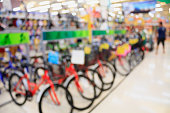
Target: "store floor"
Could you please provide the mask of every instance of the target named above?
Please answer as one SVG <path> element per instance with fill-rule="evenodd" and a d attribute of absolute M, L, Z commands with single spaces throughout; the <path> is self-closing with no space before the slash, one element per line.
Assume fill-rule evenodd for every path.
<path fill-rule="evenodd" d="M 82 112 L 78 111 L 74 111 L 74 113 L 89 113 L 87 112 L 94 113 L 170 113 L 170 42 L 166 42 L 166 54 L 162 54 L 162 46 L 160 46 L 159 53 L 158 55 L 155 55 L 155 51 L 150 53 L 147 53 L 145 58 L 143 62 L 134 69 L 128 77 L 124 77 L 120 75 L 117 75 L 114 86 L 113 87 L 110 91 L 104 93 L 99 99 L 95 101 L 94 105 L 89 109 L 87 110 Z M 38 113 L 38 106 L 36 102 L 36 96 L 33 101 L 29 102 L 27 102 L 24 106 L 20 107 L 16 105 L 12 102 L 1 107 L 0 108 L 0 113 Z M 10 100 L 9 94 L 5 91 L 0 97 L 0 105 L 9 100 Z"/>
<path fill-rule="evenodd" d="M 145 59 L 139 66 L 135 68 L 131 74 L 126 78 L 118 88 L 114 91 L 100 104 L 90 113 L 170 113 L 170 42 L 166 42 L 166 54 L 162 54 L 162 46 L 160 46 L 158 55 L 155 55 L 155 52 L 154 52 L 147 54 Z"/>

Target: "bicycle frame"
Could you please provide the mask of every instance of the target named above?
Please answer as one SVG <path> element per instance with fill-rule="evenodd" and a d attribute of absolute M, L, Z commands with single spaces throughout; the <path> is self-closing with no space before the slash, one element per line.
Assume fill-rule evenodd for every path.
<path fill-rule="evenodd" d="M 28 82 L 26 83 L 28 87 L 26 87 L 27 91 L 29 91 L 31 94 L 31 96 L 34 96 L 40 87 L 41 85 L 45 84 L 49 84 L 51 88 L 51 91 L 49 91 L 50 96 L 53 102 L 56 104 L 55 99 L 56 99 L 58 105 L 60 105 L 60 102 L 56 94 L 54 89 L 54 85 L 49 76 L 48 75 L 48 70 L 45 70 L 45 72 L 41 79 L 39 84 L 38 84 L 31 82 L 30 81 L 28 77 L 28 73 L 26 73 L 20 78 L 15 87 L 13 90 L 16 91 L 16 92 L 21 94 L 25 96 L 29 96 L 25 94 L 16 90 L 18 86 L 22 81 L 26 80 Z M 55 100 L 53 97 L 54 94 Z M 52 94 L 53 92 L 53 96 Z"/>

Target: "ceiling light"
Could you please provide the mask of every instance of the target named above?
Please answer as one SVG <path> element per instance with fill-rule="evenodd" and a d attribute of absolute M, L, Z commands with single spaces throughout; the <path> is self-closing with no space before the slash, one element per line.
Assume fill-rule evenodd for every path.
<path fill-rule="evenodd" d="M 71 14 L 74 16 L 76 16 L 76 13 L 74 12 Z"/>
<path fill-rule="evenodd" d="M 58 12 L 52 12 L 51 15 L 58 15 Z"/>
<path fill-rule="evenodd" d="M 116 4 L 112 4 L 111 7 L 121 7 L 123 5 L 120 3 Z"/>
<path fill-rule="evenodd" d="M 130 16 L 134 16 L 133 12 L 132 14 L 131 12 Z"/>
<path fill-rule="evenodd" d="M 50 1 L 42 1 L 44 2 L 40 2 L 39 5 L 46 5 L 50 4 Z"/>
<path fill-rule="evenodd" d="M 113 17 L 115 17 L 115 14 L 111 12 L 109 12 L 109 15 Z"/>
<path fill-rule="evenodd" d="M 61 7 L 53 7 L 52 11 L 53 10 L 59 10 L 63 8 Z"/>
<path fill-rule="evenodd" d="M 0 2 L 3 2 L 3 0 L 0 0 Z"/>
<path fill-rule="evenodd" d="M 122 2 L 127 0 L 110 0 L 111 3 Z"/>
<path fill-rule="evenodd" d="M 154 14 L 150 12 L 149 11 L 149 15 L 152 17 L 154 17 Z"/>
<path fill-rule="evenodd" d="M 65 1 L 63 0 L 56 0 L 59 2 Z"/>
<path fill-rule="evenodd" d="M 120 15 L 117 15 L 117 18 L 120 18 Z"/>
<path fill-rule="evenodd" d="M 120 11 L 122 9 L 118 8 L 113 8 L 113 11 Z"/>
<path fill-rule="evenodd" d="M 37 2 L 32 2 L 34 1 L 30 2 L 27 4 L 27 8 L 32 8 L 36 3 Z"/>
<path fill-rule="evenodd" d="M 161 4 L 157 4 L 154 6 L 158 7 L 161 7 Z"/>
<path fill-rule="evenodd" d="M 121 16 L 122 12 L 123 11 L 118 11 L 118 15 L 119 13 Z"/>
<path fill-rule="evenodd" d="M 163 11 L 163 8 L 155 8 L 155 11 L 160 12 L 158 11 Z"/>
<path fill-rule="evenodd" d="M 15 7 L 17 8 L 13 8 L 13 11 L 18 11 L 22 9 L 19 7 Z"/>
<path fill-rule="evenodd" d="M 84 11 L 84 8 L 79 8 L 79 11 Z"/>
<path fill-rule="evenodd" d="M 61 7 L 63 5 L 60 3 L 54 3 L 56 4 L 51 4 L 51 7 Z"/>
<path fill-rule="evenodd" d="M 97 0 L 88 0 L 86 1 L 88 5 L 94 5 L 99 3 L 99 1 Z"/>
<path fill-rule="evenodd" d="M 69 4 L 68 7 L 70 8 L 77 7 L 77 4 Z"/>
<path fill-rule="evenodd" d="M 108 19 L 110 21 L 114 20 L 113 19 L 113 18 L 109 16 Z"/>
<path fill-rule="evenodd" d="M 78 0 L 78 3 L 83 3 L 85 1 L 83 0 Z"/>
<path fill-rule="evenodd" d="M 50 8 L 50 5 L 46 5 L 44 6 L 35 7 L 27 10 L 29 11 L 27 12 L 32 12 L 37 11 L 42 9 L 46 9 Z"/>
<path fill-rule="evenodd" d="M 45 12 L 48 12 L 48 9 L 42 9 L 38 12 L 43 12 L 41 13 Z"/>
<path fill-rule="evenodd" d="M 75 1 L 70 1 L 66 2 L 62 2 L 62 5 L 65 5 L 76 4 Z"/>
<path fill-rule="evenodd" d="M 66 14 L 64 13 L 69 13 L 69 10 L 62 10 L 61 13 Z"/>

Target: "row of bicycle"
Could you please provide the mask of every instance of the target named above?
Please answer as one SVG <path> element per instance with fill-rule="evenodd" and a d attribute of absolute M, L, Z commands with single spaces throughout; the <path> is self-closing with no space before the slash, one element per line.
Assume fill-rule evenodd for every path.
<path fill-rule="evenodd" d="M 9 92 L 12 99 L 18 106 L 24 105 L 27 100 L 30 101 L 33 99 L 33 96 L 37 95 L 38 108 L 40 113 L 47 113 L 54 112 L 64 113 L 73 112 L 73 110 L 85 110 L 92 106 L 95 100 L 101 96 L 102 92 L 109 90 L 113 86 L 116 75 L 116 73 L 126 76 L 133 70 L 135 66 L 141 62 L 144 58 L 144 47 L 141 43 L 137 42 L 131 46 L 128 42 L 124 41 L 116 40 L 114 46 L 109 45 L 107 42 L 108 41 L 100 42 L 100 44 L 93 43 L 85 47 L 80 47 L 78 46 L 71 49 L 69 48 L 62 50 L 59 52 L 50 51 L 48 55 L 48 60 L 41 56 L 35 56 L 31 58 L 31 63 L 26 60 L 24 56 L 20 59 L 17 58 L 17 56 L 10 57 L 10 61 L 4 63 L 1 58 L 0 72 L 1 80 L 4 85 Z M 84 51 L 84 60 L 85 60 L 83 64 L 78 64 L 72 63 L 73 51 Z M 79 53 L 77 59 L 78 61 L 78 57 L 82 57 Z M 49 57 L 50 55 L 55 57 Z"/>

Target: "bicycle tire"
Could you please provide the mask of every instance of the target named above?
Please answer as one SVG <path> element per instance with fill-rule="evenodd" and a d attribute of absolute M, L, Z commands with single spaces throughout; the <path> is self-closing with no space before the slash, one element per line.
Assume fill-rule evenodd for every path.
<path fill-rule="evenodd" d="M 87 97 L 84 96 L 84 94 L 83 96 L 79 90 L 77 94 L 80 95 L 80 98 L 78 100 L 82 101 L 80 100 L 83 99 L 83 101 L 90 101 L 87 103 L 89 104 L 82 107 L 81 105 L 81 107 L 77 105 L 75 105 L 75 100 L 74 99 L 79 97 L 76 95 L 75 97 L 75 93 L 77 89 L 75 91 L 74 89 L 74 93 L 73 95 L 69 89 L 69 85 L 70 87 L 72 82 L 75 82 L 76 77 L 75 79 L 75 77 L 70 80 L 66 87 L 66 88 L 71 94 L 73 98 L 73 103 L 72 105 L 71 103 L 72 108 L 77 110 L 81 110 L 79 111 L 84 110 L 85 110 L 92 106 L 93 103 L 96 98 L 96 93 L 95 86 L 91 80 L 85 76 L 83 75 L 79 75 L 79 80 L 83 78 L 85 78 L 84 81 L 85 79 L 89 82 L 92 82 L 90 83 L 94 85 L 90 85 L 93 86 L 92 89 L 94 92 L 91 98 Z M 70 101 L 68 97 L 68 96 L 67 94 L 67 98 L 70 104 Z M 86 104 L 84 103 L 86 102 L 82 103 L 80 104 Z M 79 101 L 78 104 L 80 105 Z M 74 86 L 76 87 L 75 84 Z M 90 89 L 89 87 L 88 89 Z M 73 91 L 73 89 L 71 90 Z M 80 81 L 79 82 L 80 84 Z"/>
<path fill-rule="evenodd" d="M 89 75 L 88 73 L 85 73 L 86 77 L 88 77 L 89 79 L 92 80 L 94 83 L 95 84 L 95 89 L 96 89 L 96 100 L 102 93 L 103 92 L 104 83 L 102 78 L 101 75 L 96 70 L 93 70 L 93 69 L 88 69 L 88 72 L 90 72 L 91 71 L 92 72 L 92 75 Z M 97 77 L 97 80 L 96 80 L 96 77 Z M 96 74 L 95 73 L 96 73 Z M 88 74 L 88 75 L 87 74 Z M 100 83 L 99 83 L 100 82 Z"/>
<path fill-rule="evenodd" d="M 104 63 L 102 63 L 102 65 L 103 67 L 106 67 L 106 70 L 110 70 L 111 73 L 108 73 L 111 74 L 109 76 L 110 76 L 108 79 L 105 79 L 106 76 L 106 74 L 105 77 L 101 77 L 104 84 L 104 85 L 103 89 L 101 90 L 106 91 L 109 90 L 112 87 L 115 79 L 115 75 L 117 74 L 115 72 L 114 73 L 110 66 Z M 97 66 L 96 68 L 95 71 L 97 71 L 101 76 L 104 76 L 104 74 L 102 75 L 102 73 L 100 73 L 100 70 L 99 70 L 100 66 Z M 105 80 L 109 80 L 109 82 Z M 110 78 L 111 77 L 111 79 Z M 99 72 L 98 71 L 99 71 Z M 108 75 L 108 74 L 107 74 Z M 109 86 L 109 87 L 108 87 Z"/>
<path fill-rule="evenodd" d="M 21 102 L 17 102 L 17 98 L 16 100 L 12 94 L 12 83 L 11 85 L 13 77 L 15 77 L 15 75 L 18 79 L 19 81 L 21 78 L 18 74 L 14 73 L 12 74 L 11 75 L 9 79 L 9 92 L 12 99 L 16 104 L 20 106 L 24 105 L 27 100 L 27 93 L 26 89 L 25 89 L 25 93 L 24 100 Z M 25 88 L 25 86 L 22 80 L 21 82 L 24 87 Z M 17 95 L 17 94 L 16 93 L 16 95 Z"/>
<path fill-rule="evenodd" d="M 115 59 L 114 67 L 115 67 L 116 71 L 121 75 L 123 76 L 126 76 L 129 75 L 130 72 L 131 72 L 131 64 L 130 65 L 131 61 L 130 58 L 127 58 L 127 56 L 126 57 L 121 57 L 121 60 L 124 60 L 127 65 L 127 66 L 126 66 L 127 68 L 125 68 L 125 66 L 122 67 L 122 66 L 120 66 L 121 65 L 119 61 L 118 58 Z M 121 69 L 117 67 L 121 67 Z M 124 72 L 121 71 L 124 70 Z M 129 68 L 127 69 L 127 68 Z M 119 62 L 119 63 L 118 62 Z"/>
<path fill-rule="evenodd" d="M 73 101 L 72 96 L 68 90 L 63 86 L 56 83 L 54 83 L 54 87 L 56 87 L 56 89 L 62 88 L 63 90 L 64 88 L 65 93 L 65 97 L 70 107 L 73 103 Z M 47 92 L 51 89 L 51 86 L 50 86 L 46 88 L 42 94 L 40 98 L 40 102 L 39 100 L 38 105 L 39 113 L 47 113 L 43 111 L 43 106 L 42 108 L 43 101 L 45 96 L 47 96 Z M 46 109 L 48 110 L 48 113 L 50 112 L 50 109 Z M 59 102 L 60 100 L 62 98 L 59 98 Z M 68 97 L 70 101 L 67 100 Z M 61 113 L 61 111 L 59 111 L 57 112 Z M 56 113 L 57 111 L 57 110 L 55 111 Z M 61 104 L 63 103 L 62 101 Z M 71 107 L 71 109 L 70 112 L 72 109 Z M 52 113 L 54 112 L 53 110 Z"/>

